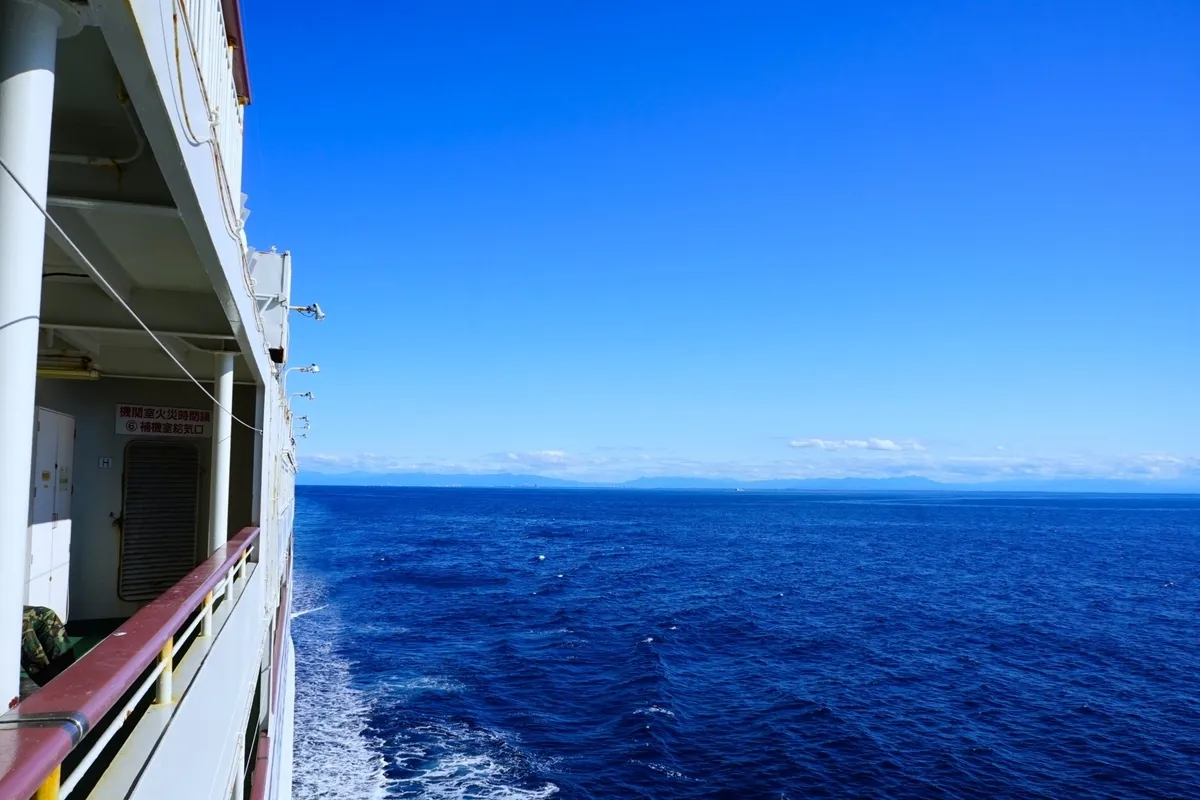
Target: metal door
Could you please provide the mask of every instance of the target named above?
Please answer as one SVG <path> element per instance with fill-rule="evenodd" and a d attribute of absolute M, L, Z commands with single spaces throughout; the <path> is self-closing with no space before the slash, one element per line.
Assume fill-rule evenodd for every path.
<path fill-rule="evenodd" d="M 200 471 L 200 452 L 193 443 L 145 440 L 128 443 L 125 452 L 120 564 L 118 594 L 121 599 L 131 601 L 151 600 L 176 583 L 194 568 L 199 505 Z"/>

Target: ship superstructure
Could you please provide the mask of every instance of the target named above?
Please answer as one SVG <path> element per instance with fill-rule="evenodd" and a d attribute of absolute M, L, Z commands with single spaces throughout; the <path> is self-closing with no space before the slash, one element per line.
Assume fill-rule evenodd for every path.
<path fill-rule="evenodd" d="M 289 314 L 320 309 L 292 305 L 290 253 L 250 248 L 244 228 L 248 212 L 241 185 L 243 122 L 251 94 L 238 0 L 0 0 L 0 697 L 0 798 L 290 798 L 293 667 L 289 623 L 295 457 L 286 389 Z M 40 686 L 22 667 L 27 608 L 63 620 L 75 663 Z"/>

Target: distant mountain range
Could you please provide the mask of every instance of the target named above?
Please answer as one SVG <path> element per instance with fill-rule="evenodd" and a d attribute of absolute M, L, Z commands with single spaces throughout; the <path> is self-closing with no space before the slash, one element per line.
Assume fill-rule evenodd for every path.
<path fill-rule="evenodd" d="M 600 488 L 642 490 L 678 489 L 683 490 L 820 491 L 949 491 L 1101 493 L 1200 493 L 1200 483 L 1179 481 L 1143 481 L 1100 479 L 1023 480 L 976 483 L 944 483 L 921 477 L 784 479 L 751 481 L 682 477 L 646 477 L 620 483 L 583 482 L 525 474 L 498 473 L 484 474 L 449 474 L 410 472 L 364 472 L 326 473 L 302 471 L 296 480 L 299 485 L 330 486 L 460 487 L 489 488 Z"/>

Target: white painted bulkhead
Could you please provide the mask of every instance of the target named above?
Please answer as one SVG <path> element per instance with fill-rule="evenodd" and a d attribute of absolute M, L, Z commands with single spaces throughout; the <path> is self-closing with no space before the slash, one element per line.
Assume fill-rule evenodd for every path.
<path fill-rule="evenodd" d="M 21 335 L 0 337 L 0 449 L 28 453 L 0 460 L 0 484 L 24 505 L 34 453 L 31 431 L 35 405 L 74 419 L 68 598 L 70 620 L 127 618 L 146 602 L 123 599 L 117 591 L 126 449 L 133 438 L 116 432 L 116 408 L 122 404 L 218 410 L 183 373 L 176 360 L 213 393 L 217 362 L 232 357 L 232 415 L 262 432 L 233 421 L 229 433 L 226 536 L 249 524 L 262 529 L 246 586 L 211 643 L 193 653 L 193 677 L 169 717 L 146 715 L 129 741 L 154 735 L 154 746 L 139 752 L 124 746 L 110 767 L 137 767 L 131 797 L 228 797 L 238 757 L 255 745 L 243 735 L 264 656 L 269 661 L 282 584 L 289 579 L 295 463 L 287 402 L 268 348 L 286 347 L 290 280 L 273 280 L 270 328 L 264 325 L 249 267 L 253 254 L 246 246 L 241 178 L 243 108 L 228 74 L 230 53 L 224 26 L 227 0 L 195 0 L 187 4 L 154 0 L 90 0 L 57 48 L 55 69 L 12 67 L 13 39 L 0 37 L 0 95 L 0 111 L 6 108 L 5 79 L 38 88 L 47 111 L 52 100 L 54 125 L 38 148 L 5 148 L 32 118 L 8 112 L 0 120 L 0 154 L 8 160 L 31 159 L 48 177 L 39 199 L 61 229 L 47 226 L 44 242 L 8 237 L 0 246 L 0 287 L 26 287 L 0 298 L 0 328 Z M 285 642 L 278 706 L 264 710 L 273 746 L 268 797 L 290 798 L 294 669 L 290 637 Z M 0 231 L 43 227 L 42 213 L 0 173 Z M 5 561 L 28 571 L 28 521 L 15 512 L 0 520 L 0 548 Z M 197 562 L 208 553 L 213 450 L 206 439 L 200 449 L 201 480 L 196 539 Z M 16 642 L 16 572 L 9 570 L 0 610 L 0 636 Z M 98 381 L 81 374 L 33 377 L 44 359 L 78 363 Z M 0 0 L 5 11 L 39 9 L 43 0 Z M 157 332 L 167 352 L 143 332 L 125 305 Z M 11 648 L 0 661 L 0 671 L 15 664 Z"/>
<path fill-rule="evenodd" d="M 118 434 L 115 425 L 118 406 L 125 404 L 203 409 L 213 404 L 190 382 L 114 379 L 91 381 L 40 379 L 38 386 L 38 405 L 72 416 L 76 420 L 72 557 L 77 567 L 71 573 L 71 620 L 90 620 L 128 617 L 146 603 L 123 600 L 118 593 L 120 520 L 123 514 L 123 481 L 127 446 L 140 437 Z M 251 506 L 253 433 L 239 425 L 232 433 L 228 536 L 253 523 Z M 199 452 L 202 475 L 199 488 L 197 529 L 194 533 L 196 561 L 207 555 L 208 507 L 208 474 L 211 455 L 209 438 L 192 440 Z M 253 416 L 254 386 L 237 386 L 234 396 L 233 412 L 244 418 Z"/>
<path fill-rule="evenodd" d="M 25 604 L 51 608 L 63 620 L 69 619 L 69 591 L 74 463 L 75 421 L 68 415 L 38 407 L 35 424 L 31 508 L 29 531 Z"/>

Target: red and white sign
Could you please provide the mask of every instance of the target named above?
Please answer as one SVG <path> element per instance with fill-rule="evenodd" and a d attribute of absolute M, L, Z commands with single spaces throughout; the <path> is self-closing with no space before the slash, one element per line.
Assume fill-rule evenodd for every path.
<path fill-rule="evenodd" d="M 172 407 L 150 406 L 135 404 L 119 404 L 116 408 L 116 434 L 143 436 L 169 436 L 191 438 L 211 438 L 212 410 L 207 410 Z"/>

